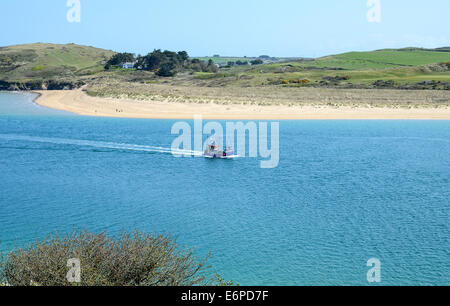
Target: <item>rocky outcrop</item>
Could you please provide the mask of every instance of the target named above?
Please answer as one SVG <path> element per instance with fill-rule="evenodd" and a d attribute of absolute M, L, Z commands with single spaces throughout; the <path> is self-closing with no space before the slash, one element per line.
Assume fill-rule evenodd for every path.
<path fill-rule="evenodd" d="M 70 90 L 79 88 L 86 84 L 82 81 L 69 81 L 47 80 L 39 80 L 21 81 L 23 82 L 15 81 L 8 81 L 0 80 L 0 90 L 10 91 L 27 90 Z"/>

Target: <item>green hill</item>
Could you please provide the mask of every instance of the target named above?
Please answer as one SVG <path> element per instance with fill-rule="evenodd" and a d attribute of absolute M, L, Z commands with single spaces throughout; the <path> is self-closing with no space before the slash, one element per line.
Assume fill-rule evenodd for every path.
<path fill-rule="evenodd" d="M 275 62 L 252 66 L 248 65 L 236 66 L 229 68 L 223 67 L 216 73 L 204 73 L 188 70 L 180 72 L 178 76 L 171 78 L 162 78 L 149 71 L 139 71 L 128 69 L 118 69 L 104 70 L 104 64 L 115 52 L 96 48 L 72 44 L 60 45 L 39 43 L 35 44 L 11 46 L 0 48 L 0 90 L 31 89 L 70 89 L 101 82 L 111 82 L 128 84 L 141 83 L 149 84 L 162 83 L 176 85 L 222 87 L 229 86 L 246 87 L 271 86 L 275 85 L 292 87 L 315 86 L 319 87 L 370 88 L 438 89 L 450 89 L 450 48 L 424 49 L 411 47 L 400 49 L 386 49 L 368 52 L 351 52 L 309 60 L 286 59 Z M 230 60 L 233 58 L 215 58 L 215 60 Z"/>
<path fill-rule="evenodd" d="M 369 52 L 352 52 L 319 58 L 306 64 L 308 66 L 315 66 L 319 68 L 339 68 L 347 70 L 358 70 L 381 69 L 418 66 L 450 61 L 450 48 L 429 49 L 411 48 L 406 48 L 402 49 L 388 49 Z"/>
<path fill-rule="evenodd" d="M 77 76 L 91 74 L 101 71 L 105 62 L 114 54 L 114 52 L 87 46 L 83 46 L 72 44 L 63 45 L 38 43 L 36 44 L 9 46 L 0 48 L 0 80 L 10 81 L 32 79 L 48 79 L 56 77 L 61 78 L 65 77 L 70 78 Z"/>

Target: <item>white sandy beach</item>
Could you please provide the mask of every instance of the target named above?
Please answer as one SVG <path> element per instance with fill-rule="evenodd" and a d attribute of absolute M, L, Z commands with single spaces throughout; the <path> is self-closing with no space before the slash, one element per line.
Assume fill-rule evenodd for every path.
<path fill-rule="evenodd" d="M 263 106 L 236 104 L 224 105 L 211 103 L 207 104 L 169 102 L 149 100 L 139 100 L 91 97 L 81 90 L 70 90 L 65 91 L 37 91 L 40 95 L 35 102 L 46 107 L 70 112 L 82 115 L 108 117 L 139 118 L 166 119 L 191 119 L 196 115 L 202 115 L 204 119 L 255 120 L 360 120 L 392 119 L 450 120 L 450 108 L 377 108 L 351 107 L 343 106 L 339 107 L 323 106 Z"/>

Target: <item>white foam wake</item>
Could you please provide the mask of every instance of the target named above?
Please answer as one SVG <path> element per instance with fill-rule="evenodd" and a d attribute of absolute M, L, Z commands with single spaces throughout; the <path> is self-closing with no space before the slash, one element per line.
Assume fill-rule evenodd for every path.
<path fill-rule="evenodd" d="M 154 146 L 120 143 L 98 141 L 82 140 L 59 138 L 38 137 L 10 134 L 0 134 L 0 139 L 8 141 L 24 141 L 44 143 L 58 144 L 79 146 L 110 149 L 123 150 L 137 151 L 157 153 L 163 153 L 183 155 L 200 156 L 204 153 L 198 151 L 174 149 Z"/>

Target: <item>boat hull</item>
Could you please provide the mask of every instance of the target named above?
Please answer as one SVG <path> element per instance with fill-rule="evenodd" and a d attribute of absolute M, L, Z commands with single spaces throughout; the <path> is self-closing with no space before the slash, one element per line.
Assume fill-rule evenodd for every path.
<path fill-rule="evenodd" d="M 222 156 L 220 156 L 204 155 L 205 158 L 212 159 L 234 159 L 239 157 L 238 155 Z"/>

